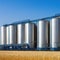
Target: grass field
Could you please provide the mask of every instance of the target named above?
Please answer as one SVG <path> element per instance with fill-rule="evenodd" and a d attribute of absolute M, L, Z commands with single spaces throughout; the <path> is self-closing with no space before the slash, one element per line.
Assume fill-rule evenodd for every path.
<path fill-rule="evenodd" d="M 0 60 L 60 60 L 60 51 L 0 51 Z"/>

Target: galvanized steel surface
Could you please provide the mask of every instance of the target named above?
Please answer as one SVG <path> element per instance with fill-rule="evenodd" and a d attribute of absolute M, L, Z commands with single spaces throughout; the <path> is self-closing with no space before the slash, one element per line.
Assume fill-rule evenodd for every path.
<path fill-rule="evenodd" d="M 48 21 L 42 20 L 40 21 L 38 21 L 37 24 L 37 48 L 48 48 Z"/>
<path fill-rule="evenodd" d="M 7 35 L 7 40 L 6 44 L 16 44 L 16 26 L 14 25 L 10 25 L 6 27 Z"/>
<path fill-rule="evenodd" d="M 1 26 L 0 29 L 0 45 L 2 45 L 6 44 L 6 27 L 5 26 Z"/>
<path fill-rule="evenodd" d="M 34 46 L 34 24 L 32 23 L 26 23 L 25 26 L 25 39 L 24 43 L 28 44 L 30 47 L 31 48 L 35 47 Z"/>
<path fill-rule="evenodd" d="M 50 47 L 52 48 L 56 48 L 60 47 L 60 18 L 53 18 L 50 22 Z"/>
<path fill-rule="evenodd" d="M 18 24 L 17 27 L 17 44 L 23 44 L 25 39 L 25 24 Z"/>

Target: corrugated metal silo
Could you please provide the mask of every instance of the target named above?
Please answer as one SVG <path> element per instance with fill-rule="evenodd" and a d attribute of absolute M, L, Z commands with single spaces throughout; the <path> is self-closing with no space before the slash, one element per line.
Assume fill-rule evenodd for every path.
<path fill-rule="evenodd" d="M 25 39 L 25 24 L 20 23 L 22 24 L 17 24 L 17 44 L 23 44 Z"/>
<path fill-rule="evenodd" d="M 34 23 L 28 23 L 30 22 L 26 23 L 25 24 L 25 39 L 24 44 L 28 44 L 30 48 L 34 48 Z"/>
<path fill-rule="evenodd" d="M 47 47 L 48 49 L 48 21 L 44 20 L 41 20 L 37 22 L 37 49 L 42 50 L 46 49 Z"/>
<path fill-rule="evenodd" d="M 4 25 L 0 27 L 0 45 L 2 45 L 6 44 L 6 25 L 5 27 Z"/>
<path fill-rule="evenodd" d="M 16 38 L 17 34 L 17 31 L 16 33 L 17 28 L 16 25 L 10 24 L 12 25 L 8 25 L 6 28 L 7 34 L 6 33 L 7 37 L 7 41 L 6 44 L 16 44 L 17 36 Z"/>
<path fill-rule="evenodd" d="M 50 22 L 50 48 L 54 50 L 60 47 L 60 18 L 56 17 L 58 18 L 52 18 L 52 20 Z"/>

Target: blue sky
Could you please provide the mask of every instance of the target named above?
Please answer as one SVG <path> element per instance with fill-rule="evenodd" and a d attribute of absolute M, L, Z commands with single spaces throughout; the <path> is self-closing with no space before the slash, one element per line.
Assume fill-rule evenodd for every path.
<path fill-rule="evenodd" d="M 60 13 L 60 0 L 0 0 L 0 26 L 4 24 L 8 24 L 13 22 L 27 19 L 31 19 L 32 20 L 41 18 L 50 16 L 54 15 L 58 13 Z"/>

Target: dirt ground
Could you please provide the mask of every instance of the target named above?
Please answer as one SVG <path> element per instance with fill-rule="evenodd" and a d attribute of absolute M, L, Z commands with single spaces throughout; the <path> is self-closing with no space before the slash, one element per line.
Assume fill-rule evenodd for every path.
<path fill-rule="evenodd" d="M 0 60 L 60 60 L 60 51 L 0 51 Z"/>

